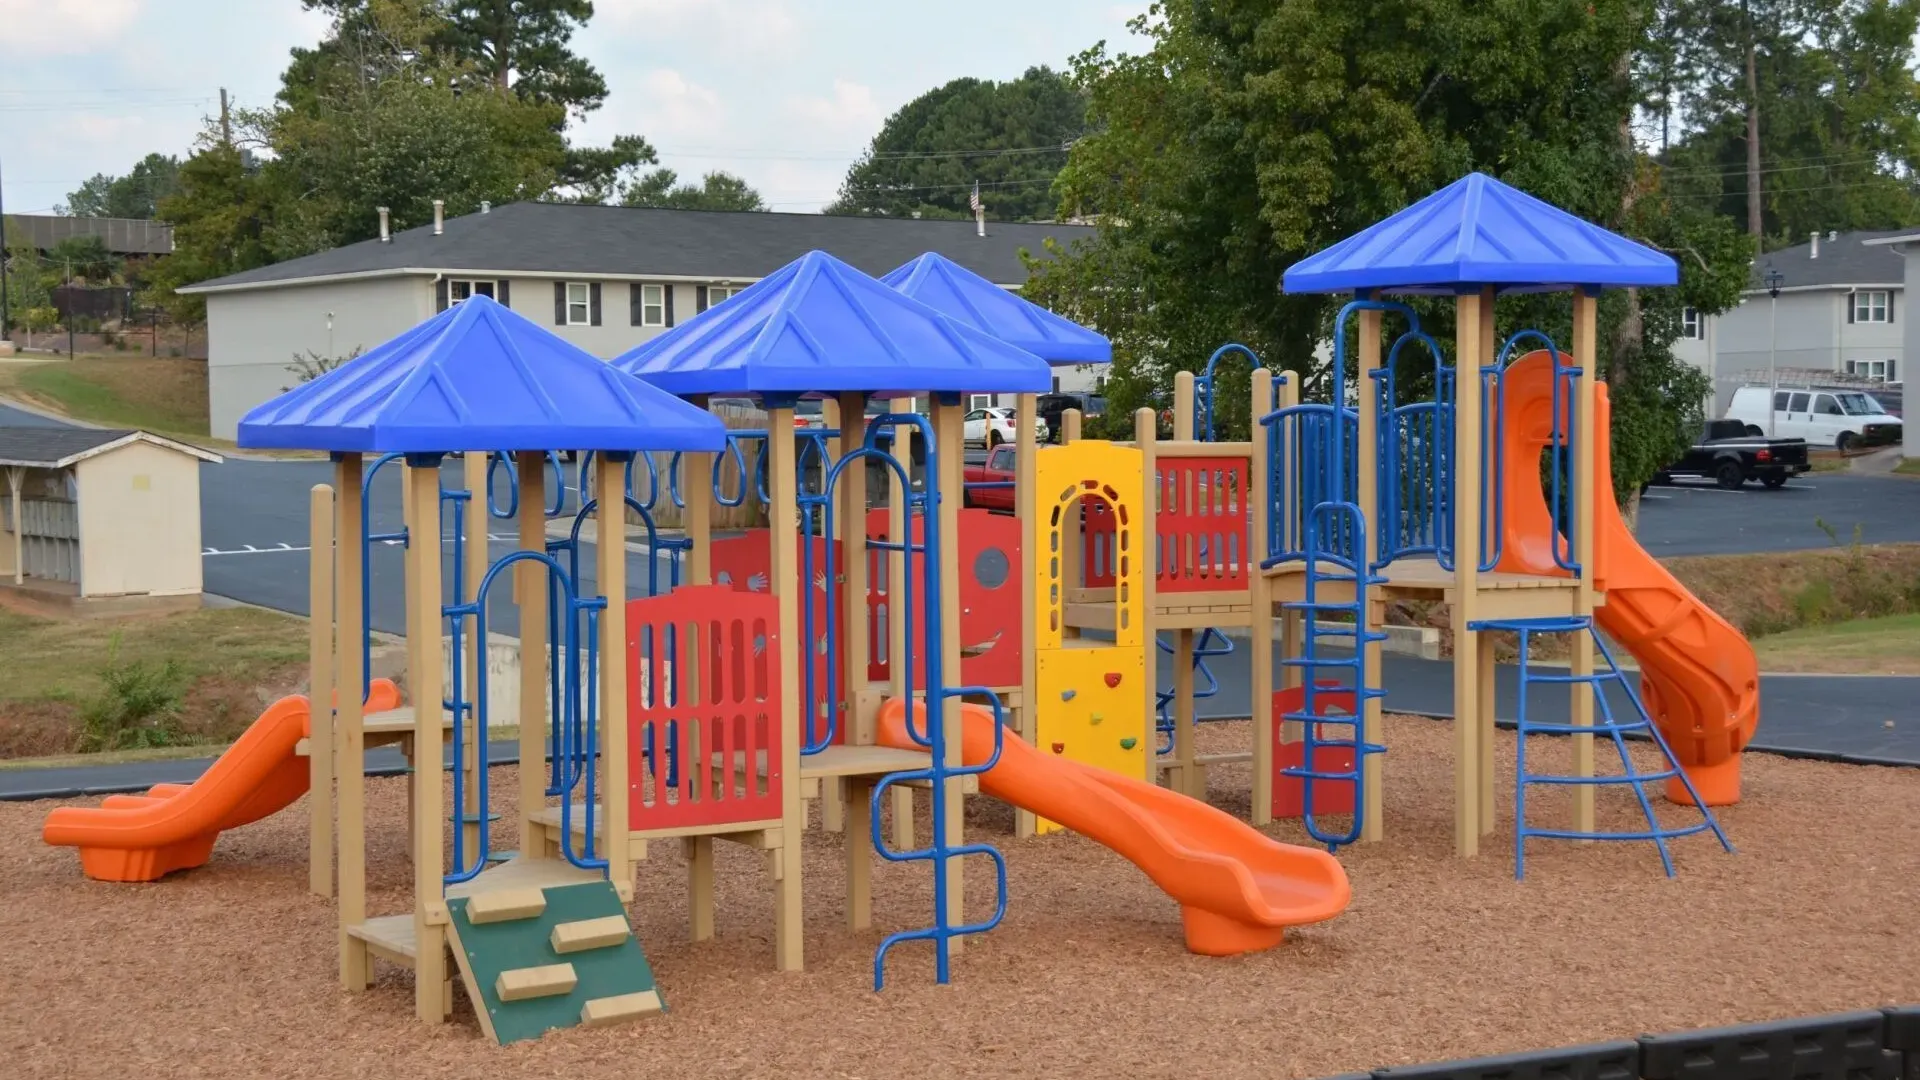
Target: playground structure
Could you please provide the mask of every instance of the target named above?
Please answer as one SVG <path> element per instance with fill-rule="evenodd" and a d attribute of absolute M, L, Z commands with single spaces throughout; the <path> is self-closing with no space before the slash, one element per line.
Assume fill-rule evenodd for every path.
<path fill-rule="evenodd" d="M 307 719 L 304 701 L 275 707 L 258 727 L 276 740 L 184 790 L 49 818 L 47 840 L 80 848 L 88 874 L 138 881 L 205 860 L 218 831 L 286 805 L 311 788 L 313 889 L 338 896 L 343 985 L 364 990 L 375 957 L 415 970 L 417 1016 L 436 1023 L 451 1011 L 450 955 L 489 1035 L 502 1041 L 657 1012 L 663 1002 L 620 908 L 653 840 L 678 841 L 687 855 L 690 936 L 713 936 L 715 840 L 764 851 L 775 899 L 775 967 L 802 967 L 801 836 L 817 799 L 824 828 L 842 833 L 846 927 L 872 925 L 871 859 L 930 865 L 935 907 L 929 926 L 889 934 L 873 958 L 876 990 L 895 946 L 929 940 L 942 983 L 966 936 L 993 929 L 1006 911 L 1006 865 L 994 847 L 961 836 L 963 797 L 978 791 L 1016 806 L 1016 835 L 1072 828 L 1127 856 L 1180 903 L 1188 948 L 1216 956 L 1263 949 L 1346 908 L 1350 887 L 1331 850 L 1385 835 L 1380 627 L 1390 598 L 1445 600 L 1455 627 L 1455 851 L 1469 856 L 1494 827 L 1492 633 L 1572 635 L 1568 674 L 1521 673 L 1520 732 L 1571 735 L 1572 775 L 1519 774 L 1515 873 L 1531 836 L 1655 841 L 1670 873 L 1666 839 L 1719 827 L 1708 808 L 1738 798 L 1738 755 L 1757 722 L 1757 677 L 1746 643 L 1639 550 L 1610 507 L 1605 388 L 1576 363 L 1593 355 L 1596 290 L 1672 283 L 1672 261 L 1477 175 L 1294 267 L 1288 290 L 1353 292 L 1336 323 L 1329 403 L 1303 401 L 1300 375 L 1251 364 L 1248 440 L 1217 439 L 1217 366 L 1177 379 L 1172 437 L 1140 409 L 1132 443 L 1085 440 L 1069 411 L 1061 447 L 1034 446 L 1036 400 L 1053 364 L 1097 361 L 1104 340 L 930 254 L 877 281 L 817 251 L 606 365 L 480 297 L 258 410 L 242 426 L 242 444 L 330 450 L 336 484 L 314 490 L 312 698 L 331 692 L 337 707 Z M 409 786 L 415 900 L 407 913 L 368 916 L 362 751 L 378 741 L 400 742 L 413 762 L 451 761 L 451 803 L 426 767 Z M 499 580 L 510 577 L 520 643 L 518 850 L 492 850 L 485 640 L 508 611 Z M 1017 394 L 1015 515 L 961 509 L 961 406 L 966 393 Z M 372 541 L 405 545 L 409 707 L 370 693 L 365 618 Z M 1253 662 L 1253 746 L 1210 759 L 1195 750 L 1195 711 L 1230 632 L 1244 629 Z M 1230 759 L 1253 763 L 1253 826 L 1296 815 L 1325 851 L 1280 844 L 1205 803 L 1208 767 Z M 1503 289 L 1571 288 L 1572 349 L 1525 330 L 1497 343 L 1493 307 Z M 1595 622 L 1642 662 L 1645 712 L 1595 718 L 1596 685 L 1620 680 L 1611 656 L 1595 671 Z M 1455 295 L 1457 372 L 1408 307 L 1380 297 L 1406 291 Z M 405 528 L 377 534 L 367 510 L 373 473 L 400 462 Z M 1535 782 L 1572 786 L 1575 811 L 1567 829 L 1527 824 L 1524 798 Z M 1611 834 L 1594 828 L 1594 791 L 1630 787 L 1649 827 Z M 959 859 L 990 858 L 998 870 L 992 913 L 968 922 Z M 765 405 L 765 430 L 726 432 L 704 409 L 709 397 L 747 395 Z M 759 497 L 769 526 L 716 538 L 707 490 L 724 502 Z M 1540 681 L 1570 686 L 1571 724 L 1530 722 L 1524 690 Z M 584 449 L 575 513 L 546 485 L 552 450 Z M 1700 823 L 1662 827 L 1642 788 L 1660 780 Z M 1621 736 L 1643 729 L 1666 754 L 1667 769 L 1635 774 Z M 489 515 L 517 518 L 519 548 L 494 560 L 485 540 Z M 663 537 L 648 512 L 663 490 L 685 509 L 684 533 Z M 796 431 L 793 406 L 803 395 L 824 398 L 827 427 Z M 630 589 L 624 545 L 641 528 L 647 585 Z M 1473 242 L 1490 231 L 1535 238 L 1480 261 Z M 1596 736 L 1619 748 L 1624 775 L 1595 769 Z M 929 840 L 913 829 L 913 790 L 929 791 Z M 444 486 L 441 455 L 464 450 L 461 489 Z M 1403 401 L 1402 387 L 1430 370 L 1432 398 Z M 1357 327 L 1355 394 L 1347 395 L 1347 326 Z M 1174 656 L 1170 687 L 1154 677 L 1160 647 Z M 717 483 L 726 458 L 743 478 L 731 493 Z M 505 471 L 509 509 L 495 503 L 493 470 Z M 264 754 L 273 784 L 238 764 Z M 641 462 L 653 475 L 645 501 L 634 493 Z M 674 453 L 663 478 L 648 451 Z"/>

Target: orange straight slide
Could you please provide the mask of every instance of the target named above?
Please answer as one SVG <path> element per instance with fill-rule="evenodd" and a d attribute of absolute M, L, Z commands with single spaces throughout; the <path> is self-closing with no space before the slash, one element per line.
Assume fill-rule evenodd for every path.
<path fill-rule="evenodd" d="M 309 734 L 309 704 L 306 696 L 292 695 L 274 702 L 200 778 L 190 785 L 159 784 L 145 796 L 109 796 L 99 808 L 59 808 L 50 812 L 43 827 L 43 839 L 48 845 L 79 848 L 82 871 L 92 879 L 120 882 L 152 882 L 173 871 L 205 865 L 219 833 L 257 821 L 289 806 L 309 789 L 309 761 L 295 754 L 298 742 Z M 387 711 L 399 706 L 400 693 L 389 679 L 373 680 L 366 711 Z"/>
<path fill-rule="evenodd" d="M 1285 928 L 1326 921 L 1342 913 L 1350 902 L 1350 885 L 1341 863 L 1323 851 L 1278 843 L 1228 814 L 1199 801 L 1143 781 L 1044 754 L 1009 731 L 998 763 L 979 778 L 982 791 L 1089 837 L 1131 861 L 1180 904 L 1187 947 L 1199 954 L 1225 956 L 1269 949 L 1282 943 Z M 992 757 L 995 719 L 990 711 L 980 706 L 962 706 L 962 755 L 966 764 L 981 764 Z M 901 701 L 887 701 L 879 716 L 879 742 L 896 748 L 922 750 L 908 735 Z"/>
<path fill-rule="evenodd" d="M 1594 616 L 1600 628 L 1639 662 L 1643 703 L 1704 803 L 1729 806 L 1740 797 L 1740 754 L 1754 734 L 1759 717 L 1758 664 L 1749 640 L 1704 604 L 1635 541 L 1611 496 L 1610 407 L 1605 382 L 1594 382 L 1595 587 L 1605 595 Z M 1553 525 L 1540 479 L 1540 458 L 1553 428 L 1552 356 L 1539 350 L 1512 364 L 1504 373 L 1507 419 L 1503 430 L 1504 538 L 1498 570 L 1544 575 L 1564 575 L 1553 558 Z M 1677 777 L 1667 783 L 1667 798 L 1682 805 L 1692 801 Z"/>

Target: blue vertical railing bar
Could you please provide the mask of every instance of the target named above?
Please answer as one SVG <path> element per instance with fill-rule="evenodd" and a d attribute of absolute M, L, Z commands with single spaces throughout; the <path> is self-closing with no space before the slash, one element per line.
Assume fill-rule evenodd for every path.
<path fill-rule="evenodd" d="M 1524 879 L 1525 840 L 1529 837 L 1578 840 L 1655 842 L 1667 877 L 1676 876 L 1667 840 L 1710 831 L 1728 853 L 1735 851 L 1710 808 L 1706 806 L 1660 731 L 1588 616 L 1485 620 L 1468 624 L 1473 632 L 1508 631 L 1517 634 L 1520 671 L 1516 727 L 1515 880 Z M 1534 785 L 1573 786 L 1629 786 L 1649 826 L 1643 830 L 1587 830 L 1531 828 L 1527 823 L 1527 790 Z M 1607 735 L 1615 747 L 1623 768 L 1620 775 L 1596 776 L 1530 773 L 1527 768 L 1527 736 L 1542 735 Z M 1542 634 L 1587 634 L 1593 639 L 1604 666 L 1591 674 L 1534 674 L 1529 660 L 1532 637 Z M 1594 695 L 1601 722 L 1590 726 L 1532 721 L 1529 716 L 1529 690 L 1535 685 L 1587 685 Z M 1701 816 L 1700 823 L 1676 827 L 1661 826 L 1644 785 L 1677 778 Z M 1663 768 L 1643 774 L 1634 764 L 1624 736 L 1643 730 L 1661 754 Z M 1636 716 L 1624 722 L 1617 720 L 1603 689 L 1610 683 L 1620 686 Z"/>
<path fill-rule="evenodd" d="M 1443 448 L 1434 440 L 1434 429 L 1441 406 L 1436 402 L 1398 403 L 1398 373 L 1401 351 L 1411 343 L 1423 346 L 1434 363 L 1436 386 L 1441 382 L 1445 356 L 1437 342 L 1415 324 L 1392 344 L 1382 367 L 1361 375 L 1376 382 L 1376 512 L 1379 522 L 1373 570 L 1381 569 L 1403 555 L 1433 553 L 1440 500 L 1448 496 L 1433 486 Z M 1409 451 L 1410 443 L 1426 452 Z M 1406 506 L 1411 493 L 1414 506 Z"/>
<path fill-rule="evenodd" d="M 1346 517 L 1355 537 L 1354 555 L 1319 550 L 1320 529 L 1308 528 L 1304 600 L 1283 604 L 1283 608 L 1304 614 L 1303 655 L 1282 660 L 1283 665 L 1304 670 L 1302 710 L 1281 715 L 1278 720 L 1301 722 L 1303 733 L 1302 765 L 1281 770 L 1281 775 L 1302 780 L 1303 823 L 1310 836 L 1333 851 L 1358 840 L 1365 826 L 1365 780 L 1368 757 L 1385 752 L 1385 745 L 1366 742 L 1364 728 L 1367 701 L 1385 697 L 1383 689 L 1367 685 L 1364 665 L 1365 645 L 1385 640 L 1385 633 L 1366 630 L 1367 588 L 1384 580 L 1366 573 L 1365 522 L 1360 506 L 1351 502 L 1320 502 L 1310 514 Z M 1325 830 L 1316 819 L 1313 803 L 1316 781 L 1351 783 L 1355 797 L 1349 828 L 1342 833 Z M 1320 696 L 1332 689 L 1320 685 L 1319 673 L 1326 671 L 1345 674 L 1345 679 L 1334 684 L 1343 689 L 1352 687 L 1354 710 L 1349 716 L 1321 715 Z M 1354 762 L 1348 770 L 1324 770 L 1317 767 L 1319 748 L 1352 749 Z M 1322 601 L 1317 593 L 1321 585 L 1350 583 L 1355 598 L 1352 602 Z M 1352 654 L 1344 659 L 1329 659 L 1319 652 L 1322 638 L 1347 638 Z M 1346 725 L 1353 732 L 1350 738 L 1321 738 L 1322 724 Z M 1349 615 L 1351 624 L 1322 621 L 1324 615 Z"/>

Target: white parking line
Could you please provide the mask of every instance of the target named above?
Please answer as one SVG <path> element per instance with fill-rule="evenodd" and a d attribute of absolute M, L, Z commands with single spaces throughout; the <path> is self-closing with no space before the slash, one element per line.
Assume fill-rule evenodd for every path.
<path fill-rule="evenodd" d="M 203 548 L 202 557 L 261 554 L 302 553 L 311 551 L 310 545 L 293 545 L 283 541 L 270 547 L 260 547 L 253 545 L 246 545 L 233 549 L 224 549 L 212 547 Z M 496 534 L 488 533 L 489 541 L 497 543 L 517 542 L 518 537 L 510 534 Z M 394 539 L 377 541 L 381 546 L 394 547 L 401 546 L 401 541 Z M 444 536 L 442 540 L 443 550 L 451 546 L 452 536 Z"/>

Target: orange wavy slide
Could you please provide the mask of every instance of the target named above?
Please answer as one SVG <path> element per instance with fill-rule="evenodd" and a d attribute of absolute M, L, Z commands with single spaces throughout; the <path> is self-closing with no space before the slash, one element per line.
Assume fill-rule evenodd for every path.
<path fill-rule="evenodd" d="M 1269 949 L 1282 943 L 1285 928 L 1326 921 L 1344 912 L 1351 898 L 1350 884 L 1341 864 L 1326 852 L 1279 843 L 1213 806 L 1146 782 L 1042 753 L 1009 731 L 998 763 L 979 777 L 982 792 L 1078 831 L 1131 861 L 1180 904 L 1187 948 L 1203 955 L 1226 956 Z M 962 706 L 962 758 L 968 764 L 980 764 L 992 757 L 995 719 L 990 711 L 977 705 Z M 880 743 L 901 749 L 924 750 L 907 735 L 903 704 L 897 699 L 883 704 L 878 723 Z"/>
<path fill-rule="evenodd" d="M 50 812 L 43 826 L 43 840 L 47 845 L 78 848 L 83 872 L 91 879 L 119 882 L 150 882 L 171 872 L 205 865 L 220 832 L 255 822 L 289 806 L 309 789 L 308 759 L 296 755 L 297 744 L 310 733 L 309 701 L 304 695 L 291 695 L 274 702 L 200 778 L 190 785 L 160 784 L 143 796 L 108 796 L 99 808 L 63 807 Z M 379 712 L 397 708 L 401 697 L 393 681 L 377 678 L 371 685 L 366 711 Z"/>
<path fill-rule="evenodd" d="M 1736 803 L 1740 795 L 1740 754 L 1752 738 L 1759 719 L 1758 662 L 1749 640 L 1704 604 L 1635 541 L 1611 497 L 1610 408 L 1605 382 L 1594 382 L 1595 587 L 1606 595 L 1595 614 L 1598 625 L 1640 664 L 1642 701 L 1703 801 L 1714 806 Z M 1553 560 L 1552 525 L 1537 463 L 1552 434 L 1552 355 L 1537 350 L 1511 365 L 1505 373 L 1507 421 L 1502 435 L 1505 497 L 1502 557 L 1497 570 L 1564 576 Z M 1682 805 L 1692 801 L 1677 777 L 1667 783 L 1667 798 Z"/>

